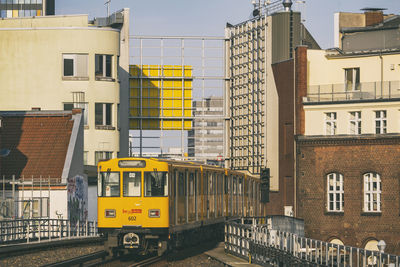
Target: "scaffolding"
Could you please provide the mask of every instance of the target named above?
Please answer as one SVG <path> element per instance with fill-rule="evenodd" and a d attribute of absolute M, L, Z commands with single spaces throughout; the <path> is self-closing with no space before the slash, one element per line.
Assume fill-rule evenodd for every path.
<path fill-rule="evenodd" d="M 217 97 L 224 98 L 226 77 L 224 68 L 225 54 L 225 37 L 198 37 L 196 36 L 187 37 L 179 36 L 173 37 L 159 36 L 130 36 L 130 66 L 138 70 L 130 75 L 131 92 L 130 99 L 130 156 L 151 157 L 166 157 L 181 160 L 186 160 L 206 162 L 209 158 L 205 152 L 206 149 L 201 150 L 195 145 L 200 143 L 193 139 L 202 138 L 203 143 L 216 137 L 207 135 L 210 126 L 207 121 L 220 121 L 222 126 L 225 116 L 225 112 L 212 114 L 207 107 L 207 102 L 210 98 Z M 225 156 L 223 148 L 224 129 L 218 129 L 220 136 L 218 146 L 220 150 L 216 155 L 214 159 L 219 161 L 221 156 Z M 169 90 L 179 91 L 180 96 L 174 96 Z"/>
<path fill-rule="evenodd" d="M 230 55 L 228 64 L 230 68 L 230 85 L 229 110 L 231 119 L 230 126 L 230 168 L 238 170 L 247 170 L 252 173 L 260 173 L 261 168 L 264 166 L 265 156 L 266 120 L 266 47 L 267 25 L 267 16 L 262 17 L 228 28 L 230 37 L 229 49 Z"/>

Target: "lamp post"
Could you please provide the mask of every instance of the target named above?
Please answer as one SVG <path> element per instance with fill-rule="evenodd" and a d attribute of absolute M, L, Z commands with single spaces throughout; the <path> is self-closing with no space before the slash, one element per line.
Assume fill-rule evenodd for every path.
<path fill-rule="evenodd" d="M 386 249 L 386 244 L 384 240 L 379 240 L 377 246 L 379 250 L 380 253 L 384 253 L 385 247 Z"/>
<path fill-rule="evenodd" d="M 384 240 L 379 240 L 377 245 L 376 245 L 378 248 L 380 253 L 385 253 L 386 243 Z"/>

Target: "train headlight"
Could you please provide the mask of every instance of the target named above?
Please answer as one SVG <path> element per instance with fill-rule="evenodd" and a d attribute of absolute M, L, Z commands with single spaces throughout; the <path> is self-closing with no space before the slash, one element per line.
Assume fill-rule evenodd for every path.
<path fill-rule="evenodd" d="M 116 216 L 116 210 L 114 209 L 106 209 L 105 212 L 105 217 L 108 218 L 115 218 Z"/>
<path fill-rule="evenodd" d="M 159 218 L 160 216 L 160 210 L 158 209 L 153 209 L 149 210 L 149 217 L 152 218 Z"/>

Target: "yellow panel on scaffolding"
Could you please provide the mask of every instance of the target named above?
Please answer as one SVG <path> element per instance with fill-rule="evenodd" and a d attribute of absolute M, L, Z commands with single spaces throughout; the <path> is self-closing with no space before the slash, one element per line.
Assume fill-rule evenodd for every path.
<path fill-rule="evenodd" d="M 133 118 L 129 121 L 131 129 L 139 129 L 141 117 L 156 117 L 160 119 L 142 119 L 142 129 L 161 129 L 178 130 L 183 128 L 190 131 L 192 124 L 192 66 L 166 65 L 162 66 L 158 65 L 130 65 L 130 114 Z M 180 119 L 174 119 L 173 117 L 180 118 L 185 117 L 184 122 Z M 143 113 L 140 116 L 140 107 Z"/>

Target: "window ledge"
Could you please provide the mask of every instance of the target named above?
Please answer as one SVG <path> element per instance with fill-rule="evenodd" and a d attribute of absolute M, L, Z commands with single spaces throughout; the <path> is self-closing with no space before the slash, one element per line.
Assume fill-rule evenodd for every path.
<path fill-rule="evenodd" d="M 62 80 L 69 81 L 88 81 L 89 79 L 89 77 L 85 77 L 69 76 L 64 76 L 63 75 Z"/>
<path fill-rule="evenodd" d="M 342 216 L 344 215 L 344 211 L 325 211 L 325 215 L 331 215 Z"/>
<path fill-rule="evenodd" d="M 381 216 L 382 214 L 382 212 L 380 211 L 372 212 L 374 211 L 370 211 L 366 212 L 362 212 L 361 215 L 362 216 Z"/>
<path fill-rule="evenodd" d="M 115 79 L 110 77 L 97 77 L 99 76 L 95 77 L 95 80 L 98 81 L 104 81 L 115 82 Z"/>
<path fill-rule="evenodd" d="M 96 125 L 95 128 L 97 130 L 115 130 L 115 127 L 108 125 Z"/>

